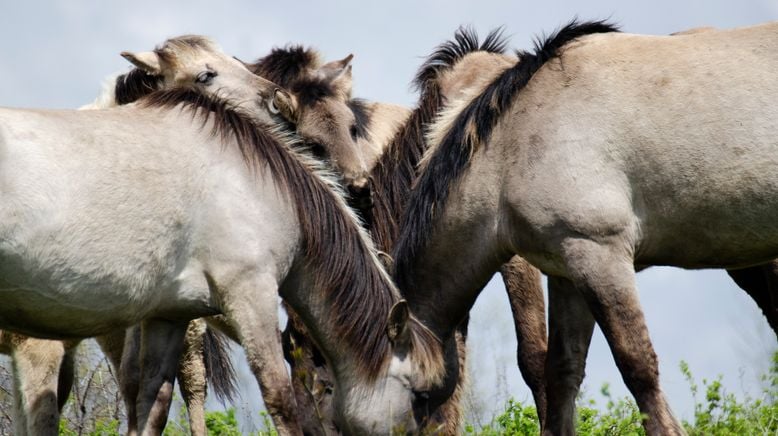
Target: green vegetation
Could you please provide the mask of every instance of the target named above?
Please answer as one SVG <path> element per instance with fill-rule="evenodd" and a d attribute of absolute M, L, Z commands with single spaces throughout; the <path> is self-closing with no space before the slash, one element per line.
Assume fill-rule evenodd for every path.
<path fill-rule="evenodd" d="M 721 378 L 697 382 L 687 364 L 681 361 L 680 369 L 686 379 L 694 401 L 694 411 L 692 419 L 682 423 L 690 436 L 727 435 L 778 435 L 778 351 L 773 356 L 770 370 L 762 379 L 764 389 L 756 399 L 748 396 L 741 399 L 725 389 Z M 125 420 L 113 376 L 103 360 L 98 365 L 83 373 L 74 389 L 60 425 L 60 436 L 112 436 L 120 434 L 121 424 Z M 641 416 L 633 400 L 625 398 L 617 399 L 612 397 L 609 386 L 605 385 L 600 389 L 599 402 L 591 398 L 580 398 L 578 404 L 577 433 L 586 436 L 645 435 L 640 423 Z M 535 435 L 539 433 L 535 407 L 510 400 L 505 410 L 485 426 L 465 425 L 465 435 L 493 436 L 500 435 Z M 207 412 L 206 423 L 210 435 L 242 436 L 234 409 Z M 0 371 L 0 412 L 0 434 L 12 434 L 10 390 L 10 375 Z M 186 411 L 182 409 L 176 418 L 169 420 L 164 436 L 190 435 Z M 277 436 L 269 416 L 261 412 L 262 429 L 251 434 L 255 436 Z"/>
<path fill-rule="evenodd" d="M 694 420 L 681 423 L 690 436 L 715 435 L 778 435 L 778 351 L 773 356 L 772 365 L 768 374 L 762 377 L 765 387 L 760 398 L 747 397 L 740 400 L 724 389 L 721 378 L 712 381 L 702 380 L 702 387 L 698 385 L 686 363 L 681 361 L 681 370 L 689 384 L 694 400 Z M 614 400 L 611 396 L 608 385 L 601 388 L 601 395 L 607 401 L 601 409 L 594 399 L 578 402 L 577 433 L 583 436 L 634 436 L 646 434 L 640 424 L 642 417 L 633 400 L 625 398 Z M 464 432 L 469 435 L 491 436 L 500 435 L 534 435 L 539 433 L 535 408 L 511 400 L 503 413 L 495 417 L 490 424 L 478 429 L 467 425 Z M 699 398 L 700 392 L 704 392 L 704 399 Z"/>

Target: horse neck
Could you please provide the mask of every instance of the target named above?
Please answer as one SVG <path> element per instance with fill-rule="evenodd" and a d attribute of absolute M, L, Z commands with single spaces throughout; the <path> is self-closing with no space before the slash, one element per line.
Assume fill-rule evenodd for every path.
<path fill-rule="evenodd" d="M 281 287 L 281 296 L 285 301 L 303 321 L 309 333 L 325 357 L 333 373 L 337 386 L 350 386 L 361 385 L 367 382 L 364 372 L 361 368 L 360 362 L 369 351 L 354 350 L 347 346 L 341 336 L 333 333 L 332 321 L 335 310 L 331 301 L 317 287 L 317 273 L 316 268 L 311 266 L 311 260 L 304 255 L 300 255 Z M 385 331 L 386 314 L 381 313 L 376 315 L 374 327 Z M 387 293 L 391 290 L 387 287 Z"/>
<path fill-rule="evenodd" d="M 370 119 L 368 128 L 370 133 L 368 144 L 374 154 L 373 159 L 378 159 L 384 152 L 398 131 L 407 121 L 411 114 L 411 110 L 403 106 L 388 103 L 376 102 L 370 102 L 368 106 L 370 113 Z"/>
<path fill-rule="evenodd" d="M 387 252 L 391 252 L 397 239 L 400 217 L 405 208 L 408 194 L 411 188 L 416 168 L 422 156 L 426 146 L 423 136 L 428 123 L 432 122 L 441 103 L 439 89 L 434 85 L 423 92 L 419 106 L 406 116 L 402 125 L 397 128 L 393 137 L 371 173 L 374 191 L 374 206 L 370 212 L 371 232 L 378 249 Z"/>
<path fill-rule="evenodd" d="M 501 165 L 502 159 L 496 160 L 495 156 L 500 154 L 498 148 L 490 144 L 474 156 L 470 167 L 459 181 L 455 181 L 447 204 L 435 218 L 434 227 L 426 236 L 427 243 L 413 259 L 394 251 L 396 258 L 405 257 L 406 268 L 399 268 L 398 274 L 405 272 L 402 277 L 396 277 L 396 281 L 417 317 L 444 341 L 450 337 L 472 307 L 480 292 L 493 275 L 512 255 L 511 242 L 512 238 L 501 190 L 504 182 L 502 169 L 494 165 Z M 400 229 L 404 233 L 410 229 Z"/>

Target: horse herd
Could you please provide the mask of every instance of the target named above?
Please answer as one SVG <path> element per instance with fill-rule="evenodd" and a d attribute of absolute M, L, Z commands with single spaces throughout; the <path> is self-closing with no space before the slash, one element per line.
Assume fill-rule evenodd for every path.
<path fill-rule="evenodd" d="M 427 57 L 415 80 L 420 100 L 413 109 L 352 98 L 351 56 L 324 64 L 315 51 L 296 46 L 276 49 L 253 64 L 225 55 L 211 40 L 198 36 L 173 37 L 151 52 L 122 53 L 136 68 L 112 80 L 96 102 L 77 111 L 0 109 L 0 329 L 0 350 L 14 358 L 17 434 L 56 434 L 58 412 L 72 384 L 72 350 L 81 338 L 95 337 L 120 375 L 130 434 L 160 434 L 165 425 L 177 373 L 189 411 L 193 434 L 205 434 L 203 411 L 206 367 L 229 378 L 220 331 L 242 345 L 279 434 L 458 433 L 468 312 L 491 275 L 501 270 L 511 300 L 519 346 L 519 366 L 532 391 L 544 434 L 574 434 L 575 403 L 595 322 L 604 332 L 624 381 L 638 403 L 648 435 L 683 434 L 659 386 L 657 362 L 638 300 L 634 272 L 653 265 L 727 269 L 778 331 L 777 257 L 778 245 L 778 22 L 730 30 L 701 29 L 665 36 L 626 35 L 605 22 L 572 22 L 525 51 L 509 53 L 499 30 L 482 41 L 465 28 Z M 549 313 L 547 337 L 539 270 L 548 275 Z M 279 333 L 277 307 L 279 295 L 290 313 L 287 331 Z M 221 392 L 229 396 L 229 381 L 222 380 Z M 290 380 L 284 358 L 293 366 Z"/>

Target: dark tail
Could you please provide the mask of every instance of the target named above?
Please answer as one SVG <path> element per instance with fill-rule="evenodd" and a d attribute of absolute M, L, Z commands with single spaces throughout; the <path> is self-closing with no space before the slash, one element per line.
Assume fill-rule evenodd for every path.
<path fill-rule="evenodd" d="M 206 376 L 209 384 L 216 396 L 222 403 L 231 402 L 235 399 L 237 392 L 237 377 L 229 355 L 229 338 L 222 333 L 207 326 L 203 341 L 203 355 L 206 371 Z"/>

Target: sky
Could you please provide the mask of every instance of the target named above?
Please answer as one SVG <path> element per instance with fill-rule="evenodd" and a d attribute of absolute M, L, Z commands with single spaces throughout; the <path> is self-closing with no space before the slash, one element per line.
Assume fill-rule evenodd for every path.
<path fill-rule="evenodd" d="M 778 19 L 778 0 L 717 1 L 713 0 L 591 1 L 392 1 L 379 3 L 355 0 L 323 2 L 199 1 L 155 1 L 135 0 L 131 2 L 0 0 L 0 106 L 55 108 L 74 108 L 94 100 L 106 75 L 129 68 L 119 52 L 149 50 L 169 37 L 190 33 L 212 36 L 226 52 L 248 61 L 265 55 L 272 47 L 298 42 L 318 48 L 326 59 L 339 59 L 353 52 L 354 95 L 365 99 L 411 105 L 417 100 L 409 85 L 416 69 L 437 44 L 452 37 L 458 25 L 471 25 L 482 34 L 503 25 L 513 48 L 529 48 L 534 36 L 552 31 L 575 16 L 585 20 L 609 18 L 630 33 L 664 34 L 701 26 L 725 28 L 749 25 Z M 692 418 L 693 404 L 689 389 L 678 368 L 684 359 L 698 379 L 724 376 L 725 385 L 738 395 L 759 395 L 759 379 L 778 343 L 753 302 L 721 271 L 683 271 L 671 268 L 654 268 L 638 274 L 638 286 L 651 337 L 660 360 L 661 383 L 678 417 Z M 478 405 L 470 415 L 484 421 L 500 410 L 508 396 L 528 402 L 532 399 L 516 368 L 515 340 L 509 306 L 498 277 L 487 286 L 472 311 L 469 341 L 473 398 Z M 609 382 L 614 396 L 628 395 L 601 334 L 597 330 L 587 361 L 586 393 L 598 400 L 601 384 Z M 261 406 L 257 385 L 241 361 L 241 414 L 246 426 Z"/>

